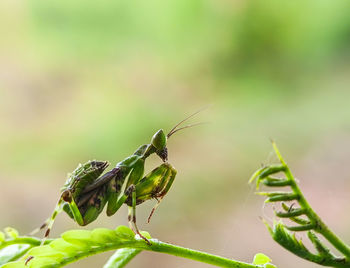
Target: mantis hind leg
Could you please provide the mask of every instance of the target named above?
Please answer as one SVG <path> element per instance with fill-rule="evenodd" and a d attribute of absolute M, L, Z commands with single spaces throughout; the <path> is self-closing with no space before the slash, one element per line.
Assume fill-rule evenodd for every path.
<path fill-rule="evenodd" d="M 47 228 L 41 243 L 40 245 L 43 245 L 45 242 L 50 233 L 51 230 L 56 217 L 62 210 L 62 203 L 63 201 L 61 197 L 55 208 L 53 213 L 50 218 L 49 217 L 41 227 L 34 230 L 31 234 L 41 230 L 47 227 Z"/>
<path fill-rule="evenodd" d="M 43 229 L 47 227 L 44 237 L 41 243 L 42 246 L 49 235 L 56 217 L 62 211 L 63 207 L 63 202 L 68 202 L 70 208 L 75 220 L 79 225 L 83 225 L 83 220 L 80 212 L 76 204 L 73 199 L 69 190 L 65 190 L 62 194 L 50 218 L 47 219 L 43 225 L 39 228 L 38 227 L 39 230 Z M 33 232 L 37 230 L 37 229 L 33 231 Z"/>
<path fill-rule="evenodd" d="M 50 218 L 49 218 L 47 219 L 46 219 L 44 223 L 39 227 L 35 229 L 29 233 L 29 236 L 32 236 L 36 234 L 46 227 L 48 224 L 50 220 Z"/>

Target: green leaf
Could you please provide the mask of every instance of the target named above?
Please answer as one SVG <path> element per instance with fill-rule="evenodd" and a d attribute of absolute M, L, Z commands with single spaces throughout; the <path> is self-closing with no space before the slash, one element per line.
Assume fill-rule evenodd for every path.
<path fill-rule="evenodd" d="M 5 241 L 5 234 L 4 233 L 0 231 L 0 243 L 4 241 Z"/>
<path fill-rule="evenodd" d="M 40 245 L 41 241 L 40 239 L 32 237 L 19 236 L 17 230 L 8 226 L 5 230 L 5 234 L 2 232 L 0 232 L 0 266 L 10 262 L 16 261 L 28 252 L 32 248 L 38 245 Z M 52 242 L 49 240 L 47 240 L 47 243 Z"/>
<path fill-rule="evenodd" d="M 81 248 L 82 249 L 87 249 L 91 247 L 92 246 L 91 235 L 91 231 L 85 230 L 71 230 L 62 234 L 61 237 L 67 242 Z"/>
<path fill-rule="evenodd" d="M 118 226 L 115 230 L 115 231 L 117 235 L 120 239 L 133 239 L 135 235 L 133 231 L 129 228 L 125 226 L 121 225 L 122 226 Z"/>
<path fill-rule="evenodd" d="M 254 257 L 253 264 L 260 265 L 266 264 L 267 263 L 271 261 L 271 259 L 267 256 L 261 253 L 257 253 Z"/>
<path fill-rule="evenodd" d="M 332 253 L 331 255 L 330 249 L 325 246 L 316 235 L 316 234 L 310 231 L 308 232 L 308 236 L 311 241 L 314 245 L 316 249 L 322 257 L 323 256 L 330 258 L 335 258 L 335 257 Z"/>
<path fill-rule="evenodd" d="M 36 247 L 30 250 L 30 254 L 33 256 L 40 257 L 48 257 L 56 259 L 58 261 L 66 257 L 69 257 L 69 253 L 64 252 L 62 251 L 58 251 L 50 246 L 51 245 L 44 245 L 46 246 Z"/>
<path fill-rule="evenodd" d="M 124 267 L 127 263 L 129 263 L 131 259 L 141 252 L 141 250 L 140 249 L 126 248 L 121 248 L 123 249 L 118 249 L 109 259 L 107 263 L 102 267 L 105 268 L 120 268 Z"/>
<path fill-rule="evenodd" d="M 275 241 L 276 241 L 286 248 L 294 250 L 292 251 L 299 254 L 296 255 L 306 255 L 311 254 L 306 248 L 302 242 L 301 240 L 297 240 L 295 236 L 289 233 L 281 222 L 274 224 L 273 232 L 272 235 Z"/>
<path fill-rule="evenodd" d="M 5 265 L 1 268 L 18 267 L 23 267 L 27 259 L 28 261 L 26 267 L 60 267 L 77 260 L 88 256 L 109 250 L 113 250 L 132 245 L 144 245 L 145 241 L 136 240 L 132 230 L 124 226 L 120 226 L 115 230 L 103 228 L 98 228 L 91 231 L 85 230 L 71 230 L 66 232 L 61 235 L 61 238 L 56 239 L 49 244 L 44 246 L 35 247 L 29 250 L 27 254 L 23 257 L 19 261 Z M 142 250 L 134 251 L 128 249 L 120 252 L 119 262 L 127 263 L 127 259 L 129 260 Z M 150 237 L 148 233 L 144 234 Z"/>
<path fill-rule="evenodd" d="M 278 267 L 270 263 L 268 263 L 264 265 L 264 268 L 276 268 Z"/>
<path fill-rule="evenodd" d="M 16 244 L 14 245 L 10 245 L 0 250 L 0 265 L 2 265 L 8 262 L 16 260 L 20 257 L 25 254 L 30 247 L 31 246 L 27 245 Z"/>
<path fill-rule="evenodd" d="M 74 254 L 79 248 L 77 245 L 74 245 L 67 242 L 62 239 L 57 239 L 50 243 L 50 247 L 55 250 L 58 251 L 65 252 L 70 255 Z"/>
<path fill-rule="evenodd" d="M 117 231 L 104 228 L 96 228 L 98 229 L 94 229 L 91 233 L 91 240 L 92 240 L 97 243 L 103 243 L 101 244 L 109 243 L 113 243 L 119 239 L 119 240 L 122 239 L 120 235 L 119 237 Z"/>
<path fill-rule="evenodd" d="M 18 236 L 18 231 L 15 229 L 11 227 L 6 227 L 5 229 L 5 233 L 11 238 L 16 239 Z"/>
<path fill-rule="evenodd" d="M 323 259 L 318 255 L 316 255 L 310 252 L 304 245 L 301 240 L 299 240 L 293 235 L 284 227 L 282 223 L 275 223 L 272 232 L 270 231 L 273 238 L 273 239 L 283 247 L 300 257 L 308 260 L 314 262 L 318 263 Z"/>
<path fill-rule="evenodd" d="M 57 260 L 52 257 L 48 256 L 48 257 L 35 258 L 29 261 L 27 265 L 24 267 L 34 268 L 38 267 L 43 268 L 53 268 L 60 267 L 59 263 L 57 263 Z"/>
<path fill-rule="evenodd" d="M 27 268 L 29 267 L 25 266 L 23 262 L 10 262 L 2 266 L 0 267 L 2 268 Z"/>

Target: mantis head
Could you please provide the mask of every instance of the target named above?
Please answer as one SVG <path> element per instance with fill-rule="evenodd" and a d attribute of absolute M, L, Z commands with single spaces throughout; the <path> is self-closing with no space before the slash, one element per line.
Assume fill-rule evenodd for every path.
<path fill-rule="evenodd" d="M 167 137 L 162 129 L 160 129 L 154 134 L 152 138 L 151 143 L 156 150 L 156 154 L 165 162 L 167 161 L 168 157 L 168 152 L 166 147 L 167 141 Z"/>
<path fill-rule="evenodd" d="M 168 153 L 167 146 L 166 148 L 168 138 L 169 138 L 175 133 L 181 130 L 192 127 L 198 125 L 203 124 L 203 122 L 187 125 L 182 127 L 178 127 L 190 118 L 207 108 L 208 107 L 204 107 L 184 119 L 178 123 L 171 129 L 167 135 L 166 135 L 162 129 L 158 130 L 153 136 L 151 142 L 152 145 L 155 149 L 156 154 L 165 162 L 167 161 L 168 157 Z"/>

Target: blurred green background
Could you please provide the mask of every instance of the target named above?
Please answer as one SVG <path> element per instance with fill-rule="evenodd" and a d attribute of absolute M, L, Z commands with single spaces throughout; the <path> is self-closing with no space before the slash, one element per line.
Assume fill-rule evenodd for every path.
<path fill-rule="evenodd" d="M 148 214 L 154 203 L 150 201 L 137 208 L 138 226 L 161 240 L 249 262 L 257 252 L 266 253 L 280 268 L 317 267 L 290 254 L 272 241 L 258 216 L 270 217 L 270 207 L 263 208 L 263 199 L 254 195 L 254 188 L 247 185 L 248 178 L 261 164 L 275 162 L 269 138 L 276 140 L 311 204 L 334 230 L 349 243 L 350 179 L 348 169 L 350 154 L 350 15 L 350 2 L 343 0 L 279 1 L 267 0 L 245 1 L 213 0 L 141 1 L 27 1 L 1 0 L 0 5 L 0 150 L 0 208 L 1 214 L 0 227 L 13 226 L 25 234 L 41 224 L 52 212 L 67 174 L 80 163 L 92 159 L 109 160 L 113 165 L 130 154 L 141 144 L 149 142 L 153 133 L 160 128 L 169 131 L 174 124 L 203 106 L 212 104 L 211 108 L 198 115 L 192 122 L 211 121 L 207 125 L 180 132 L 169 140 L 169 160 L 178 170 L 176 181 L 150 223 L 146 224 Z M 166 255 L 144 252 L 130 263 L 130 267 L 210 267 L 205 265 Z M 104 215 L 86 228 L 103 227 L 113 228 L 120 224 L 127 224 L 127 212 L 125 207 L 111 218 Z M 55 237 L 65 230 L 80 227 L 62 213 L 56 221 L 51 237 Z M 83 260 L 68 267 L 101 267 L 111 253 Z M 147 164 L 147 172 L 161 162 L 154 156 Z"/>

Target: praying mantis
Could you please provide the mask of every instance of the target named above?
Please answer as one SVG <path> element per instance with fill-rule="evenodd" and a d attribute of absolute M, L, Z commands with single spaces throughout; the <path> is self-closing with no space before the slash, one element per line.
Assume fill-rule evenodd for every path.
<path fill-rule="evenodd" d="M 149 222 L 155 210 L 158 206 L 171 187 L 173 183 L 177 173 L 176 169 L 168 162 L 167 140 L 175 133 L 183 129 L 195 126 L 203 123 L 192 124 L 180 127 L 180 125 L 204 109 L 201 109 L 187 117 L 174 126 L 166 135 L 161 128 L 154 134 L 149 144 L 141 145 L 133 154 L 116 164 L 115 168 L 103 174 L 110 162 L 106 161 L 102 161 L 92 160 L 80 165 L 68 176 L 67 180 L 61 190 L 61 195 L 52 215 L 45 222 L 41 227 L 34 230 L 31 235 L 42 229 L 47 228 L 41 244 L 43 245 L 51 230 L 56 217 L 60 212 L 64 211 L 76 222 L 81 226 L 85 226 L 97 219 L 99 215 L 107 204 L 106 212 L 108 216 L 114 215 L 124 203 L 128 206 L 128 222 L 131 229 L 149 244 L 151 243 L 140 232 L 136 223 L 136 206 L 148 200 L 156 199 L 157 203 L 153 208 L 148 218 Z M 163 163 L 144 176 L 145 161 L 151 154 L 155 154 L 161 159 Z"/>

